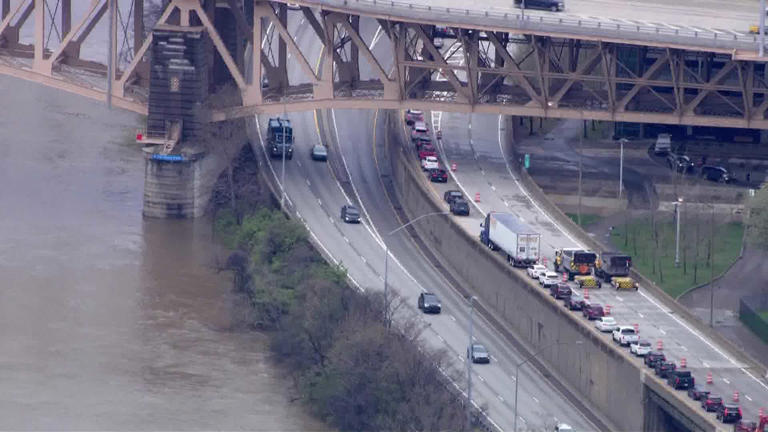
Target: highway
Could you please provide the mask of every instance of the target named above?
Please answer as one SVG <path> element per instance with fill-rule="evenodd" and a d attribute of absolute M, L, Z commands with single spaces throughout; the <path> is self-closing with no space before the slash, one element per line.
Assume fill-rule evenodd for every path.
<path fill-rule="evenodd" d="M 555 248 L 581 246 L 577 240 L 543 212 L 529 197 L 510 170 L 501 140 L 499 116 L 434 113 L 435 128 L 443 130 L 443 142 L 440 148 L 446 162 L 456 162 L 459 168 L 452 176 L 470 198 L 479 192 L 481 199 L 473 209 L 481 212 L 502 211 L 510 212 L 542 233 L 542 256 L 547 257 L 551 268 Z M 746 418 L 756 418 L 759 408 L 768 403 L 768 386 L 762 378 L 751 374 L 721 347 L 709 340 L 690 325 L 670 312 L 652 295 L 641 288 L 638 292 L 622 291 L 618 292 L 607 287 L 589 291 L 591 301 L 611 306 L 611 313 L 621 325 L 638 324 L 641 338 L 651 341 L 655 345 L 662 340 L 664 354 L 679 365 L 681 358 L 685 358 L 698 383 L 712 389 L 713 393 L 722 395 L 726 400 L 731 400 L 734 390 L 739 392 L 741 405 Z M 567 130 L 580 130 L 563 123 L 542 139 L 549 140 L 577 139 Z M 476 235 L 479 229 L 474 222 L 462 225 Z M 712 385 L 705 385 L 707 372 L 712 372 L 714 380 Z M 446 188 L 438 186 L 435 190 L 439 193 Z M 606 341 L 610 341 L 610 334 L 605 334 Z"/>
<path fill-rule="evenodd" d="M 466 373 L 465 355 L 468 342 L 467 324 L 469 319 L 468 303 L 430 263 L 403 231 L 391 236 L 386 234 L 402 224 L 391 205 L 379 175 L 378 156 L 385 135 L 380 113 L 365 111 L 339 111 L 332 113 L 332 127 L 323 135 L 314 112 L 289 115 L 294 126 L 295 146 L 293 161 L 287 161 L 284 186 L 289 200 L 315 240 L 327 255 L 347 269 L 351 280 L 362 290 L 383 290 L 384 242 L 390 249 L 388 272 L 389 285 L 405 302 L 400 314 L 414 318 L 424 326 L 423 336 L 424 346 L 445 351 L 453 365 L 446 372 L 455 379 L 458 387 L 464 390 Z M 511 430 L 514 416 L 514 366 L 525 359 L 488 322 L 475 314 L 475 339 L 488 346 L 493 361 L 488 365 L 475 365 L 473 376 L 473 402 L 487 410 L 492 423 L 502 430 Z M 595 426 L 554 388 L 533 368 L 524 366 L 521 370 L 519 403 L 520 429 L 551 429 L 559 421 L 567 422 L 581 430 L 596 430 Z M 337 179 L 328 163 L 311 161 L 310 148 L 319 142 L 327 145 L 330 152 L 342 155 L 348 184 Z M 291 18 L 288 25 L 296 28 L 297 41 L 309 59 L 317 58 L 320 46 L 302 19 Z M 443 302 L 443 314 L 424 317 L 416 308 L 416 297 L 423 291 L 437 292 Z M 364 222 L 359 225 L 343 224 L 339 217 L 340 206 L 351 201 L 359 202 L 364 214 Z M 256 151 L 262 151 L 265 118 L 260 118 L 261 130 L 251 137 Z M 269 163 L 277 181 L 280 177 L 280 160 L 274 159 Z M 365 26 L 361 30 L 368 41 L 377 28 Z M 300 76 L 298 71 L 290 71 L 292 78 Z"/>

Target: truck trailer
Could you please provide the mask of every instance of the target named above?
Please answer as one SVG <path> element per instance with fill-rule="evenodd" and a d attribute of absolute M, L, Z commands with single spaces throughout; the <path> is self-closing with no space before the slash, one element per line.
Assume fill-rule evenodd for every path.
<path fill-rule="evenodd" d="M 481 223 L 480 241 L 492 250 L 501 250 L 505 253 L 508 262 L 517 267 L 525 267 L 538 263 L 540 248 L 540 234 L 520 221 L 514 215 L 507 213 L 491 212 L 486 215 L 485 221 Z"/>

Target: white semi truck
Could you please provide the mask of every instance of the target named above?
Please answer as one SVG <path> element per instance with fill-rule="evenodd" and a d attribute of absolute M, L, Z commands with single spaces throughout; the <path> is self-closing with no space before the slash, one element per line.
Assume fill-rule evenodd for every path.
<path fill-rule="evenodd" d="M 506 255 L 507 261 L 517 267 L 527 267 L 538 262 L 540 254 L 540 234 L 520 221 L 514 215 L 507 213 L 491 212 L 486 215 L 485 221 L 481 223 L 480 241 L 492 250 L 502 250 Z"/>

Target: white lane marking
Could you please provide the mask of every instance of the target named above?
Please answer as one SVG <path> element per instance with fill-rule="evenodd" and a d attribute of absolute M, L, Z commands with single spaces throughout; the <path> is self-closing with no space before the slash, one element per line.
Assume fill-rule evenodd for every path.
<path fill-rule="evenodd" d="M 309 186 L 311 186 L 311 183 L 309 179 L 307 179 L 309 178 L 305 179 L 306 184 Z"/>
<path fill-rule="evenodd" d="M 459 360 L 459 361 L 464 362 L 465 360 L 463 356 L 461 355 L 457 355 L 457 356 Z"/>
<path fill-rule="evenodd" d="M 645 318 L 645 317 L 642 313 L 638 312 L 638 314 L 640 317 L 641 318 Z"/>
<path fill-rule="evenodd" d="M 540 403 L 539 398 L 538 400 L 535 396 L 531 396 L 532 398 L 536 403 Z"/>
<path fill-rule="evenodd" d="M 664 329 L 659 328 L 659 330 L 662 334 L 666 335 L 667 334 L 666 331 L 662 330 Z"/>
<path fill-rule="evenodd" d="M 317 201 L 320 206 L 322 206 L 322 203 L 321 199 L 318 198 Z"/>
<path fill-rule="evenodd" d="M 480 375 L 478 375 L 478 377 L 482 382 L 486 382 L 486 380 Z"/>
<path fill-rule="evenodd" d="M 726 378 L 722 378 L 723 381 L 727 384 L 731 384 L 731 382 Z"/>
<path fill-rule="evenodd" d="M 505 201 L 504 200 L 504 204 L 507 208 L 508 207 L 510 206 L 509 202 Z"/>
<path fill-rule="evenodd" d="M 710 366 L 706 361 L 702 361 L 702 363 L 705 368 L 709 368 Z"/>
<path fill-rule="evenodd" d="M 329 220 L 332 224 L 334 223 L 334 219 L 333 218 L 329 216 Z"/>
<path fill-rule="evenodd" d="M 523 417 L 519 417 L 519 418 L 523 423 L 527 423 L 527 422 Z"/>
<path fill-rule="evenodd" d="M 623 298 L 617 295 L 618 296 L 615 296 L 617 300 L 619 300 L 621 302 L 625 301 L 624 300 Z"/>
<path fill-rule="evenodd" d="M 345 236 L 343 236 L 343 238 L 346 243 L 350 243 L 350 240 Z"/>
<path fill-rule="evenodd" d="M 495 192 L 496 191 L 496 187 L 492 185 L 491 186 L 491 190 Z"/>
<path fill-rule="evenodd" d="M 302 165 L 300 161 L 298 160 L 297 159 L 296 164 L 300 167 L 302 167 Z"/>
<path fill-rule="evenodd" d="M 747 399 L 750 401 L 754 400 L 749 396 L 747 395 L 744 395 L 746 399 Z"/>
<path fill-rule="evenodd" d="M 452 315 L 450 315 L 450 317 L 453 321 L 457 321 L 457 319 Z"/>
<path fill-rule="evenodd" d="M 367 265 L 367 261 L 365 257 L 361 255 L 360 256 L 360 257 L 364 264 L 365 262 Z"/>
<path fill-rule="evenodd" d="M 490 357 L 492 361 L 496 362 L 498 360 L 494 357 L 496 356 L 491 355 Z"/>
<path fill-rule="evenodd" d="M 501 395 L 497 395 L 497 397 L 503 404 L 505 401 L 505 400 Z"/>
<path fill-rule="evenodd" d="M 688 351 L 688 348 L 682 345 L 679 345 L 681 349 L 682 348 L 684 351 Z"/>
<path fill-rule="evenodd" d="M 441 335 L 437 334 L 437 338 L 442 342 L 445 343 L 445 340 Z"/>

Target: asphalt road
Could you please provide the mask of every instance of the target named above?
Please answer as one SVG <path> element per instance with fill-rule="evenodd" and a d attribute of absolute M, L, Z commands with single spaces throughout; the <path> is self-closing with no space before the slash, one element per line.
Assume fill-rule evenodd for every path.
<path fill-rule="evenodd" d="M 527 194 L 508 168 L 500 141 L 499 116 L 437 113 L 433 116 L 436 128 L 443 130 L 443 142 L 441 149 L 446 161 L 457 162 L 459 169 L 452 175 L 468 196 L 472 197 L 479 192 L 481 199 L 475 206 L 484 213 L 491 211 L 510 212 L 542 233 L 542 254 L 552 263 L 555 248 L 580 246 L 578 242 L 560 227 L 529 199 Z M 756 417 L 759 408 L 768 402 L 768 386 L 763 379 L 750 375 L 739 362 L 721 347 L 709 340 L 684 321 L 665 308 L 650 294 L 641 289 L 637 292 L 618 291 L 605 287 L 599 290 L 589 290 L 592 302 L 611 305 L 611 313 L 620 324 L 629 325 L 638 323 L 641 337 L 655 344 L 661 340 L 666 356 L 679 364 L 681 358 L 686 358 L 688 366 L 700 384 L 704 384 L 708 370 L 713 373 L 712 391 L 730 399 L 734 391 L 739 391 L 743 410 L 747 418 Z M 544 138 L 550 140 L 570 139 L 557 128 Z M 475 234 L 479 228 L 470 226 L 470 233 Z M 610 341 L 610 334 L 604 338 Z"/>
<path fill-rule="evenodd" d="M 405 306 L 397 313 L 416 318 L 424 325 L 423 341 L 427 347 L 444 350 L 454 360 L 449 375 L 456 377 L 459 388 L 465 389 L 465 356 L 468 339 L 467 325 L 469 318 L 468 302 L 458 294 L 402 231 L 392 236 L 386 234 L 401 224 L 389 202 L 378 172 L 375 144 L 380 146 L 384 127 L 376 111 L 341 111 L 333 113 L 333 127 L 329 132 L 337 138 L 328 140 L 321 133 L 314 112 L 288 115 L 294 126 L 295 147 L 294 159 L 286 163 L 284 186 L 289 199 L 315 239 L 332 259 L 347 268 L 350 277 L 361 290 L 383 290 L 385 242 L 390 251 L 388 277 L 390 289 L 406 300 Z M 492 422 L 505 431 L 511 429 L 514 416 L 514 366 L 525 358 L 509 347 L 509 343 L 484 320 L 475 316 L 475 338 L 487 346 L 492 356 L 491 365 L 475 365 L 473 375 L 473 402 L 487 409 Z M 561 395 L 535 369 L 523 368 L 520 377 L 519 416 L 521 429 L 551 429 L 557 421 L 564 421 L 582 430 L 595 430 L 594 426 Z M 328 145 L 329 151 L 343 154 L 349 185 L 344 188 L 327 163 L 311 161 L 310 148 L 317 143 Z M 297 42 L 309 59 L 317 58 L 320 47 L 302 19 L 291 18 L 288 26 L 294 26 Z M 443 313 L 435 316 L 421 316 L 416 307 L 416 299 L 419 293 L 426 290 L 438 293 L 443 302 Z M 353 200 L 361 204 L 365 221 L 359 225 L 344 224 L 339 217 L 340 206 Z M 266 118 L 259 120 L 262 129 L 251 139 L 259 152 Z M 275 158 L 270 164 L 276 178 L 280 179 L 281 161 Z M 378 31 L 375 27 L 363 28 L 362 32 L 370 36 Z M 291 70 L 291 78 L 299 79 L 301 71 Z"/>

